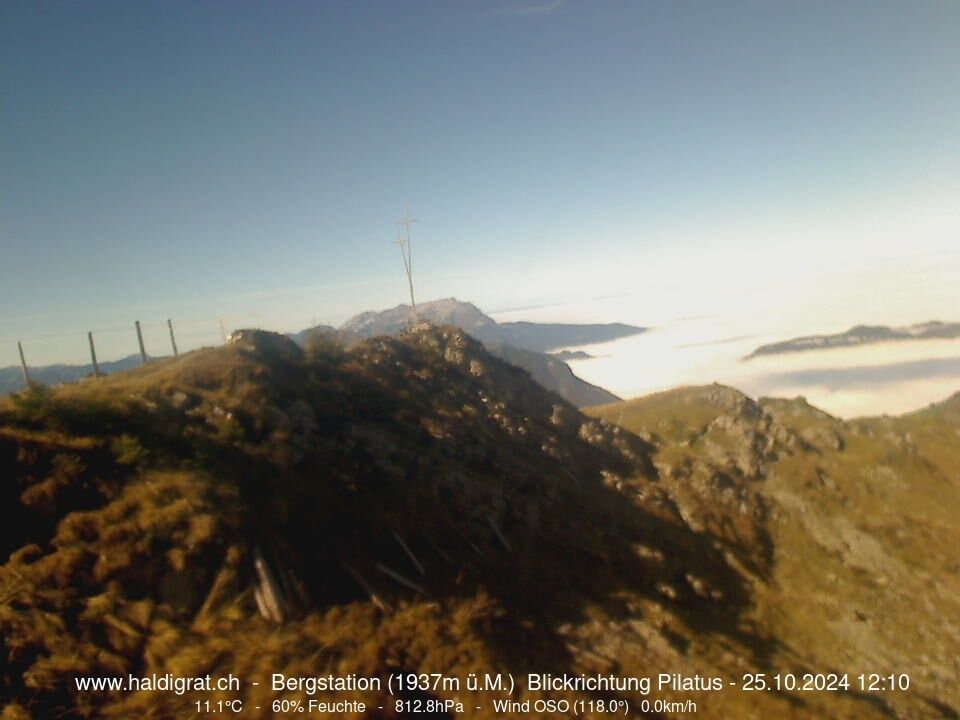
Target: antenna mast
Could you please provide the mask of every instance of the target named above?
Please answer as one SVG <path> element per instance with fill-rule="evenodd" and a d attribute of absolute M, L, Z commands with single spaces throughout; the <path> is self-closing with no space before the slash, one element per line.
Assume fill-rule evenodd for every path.
<path fill-rule="evenodd" d="M 418 320 L 412 278 L 412 268 L 410 234 L 410 225 L 417 221 L 409 217 L 409 206 L 402 220 L 397 221 L 397 238 L 396 243 L 400 248 L 408 281 L 411 303 L 413 322 L 417 324 Z"/>

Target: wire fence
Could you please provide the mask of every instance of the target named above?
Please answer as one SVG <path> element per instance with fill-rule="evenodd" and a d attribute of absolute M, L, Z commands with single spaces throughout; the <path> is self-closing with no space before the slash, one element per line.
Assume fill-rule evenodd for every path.
<path fill-rule="evenodd" d="M 81 332 L 52 333 L 0 338 L 0 345 L 16 346 L 16 356 L 19 361 L 21 382 L 6 377 L 6 389 L 16 389 L 17 385 L 74 379 L 78 376 L 105 374 L 117 366 L 125 367 L 159 358 L 174 356 L 201 347 L 227 343 L 231 330 L 241 326 L 240 317 L 223 317 L 212 320 L 191 320 L 174 323 L 172 319 L 161 322 L 142 323 L 136 320 L 127 325 L 94 328 Z M 73 362 L 52 364 L 44 362 L 31 363 L 32 352 L 43 359 L 55 354 L 59 357 L 69 357 Z M 11 367 L 0 368 L 0 373 L 10 374 Z M 73 370 L 64 376 L 66 369 Z M 0 393 L 5 389 L 0 384 Z"/>

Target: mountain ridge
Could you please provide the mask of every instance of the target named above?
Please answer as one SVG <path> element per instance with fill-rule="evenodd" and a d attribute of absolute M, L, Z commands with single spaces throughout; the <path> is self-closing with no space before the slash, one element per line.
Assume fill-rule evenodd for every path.
<path fill-rule="evenodd" d="M 578 406 L 596 405 L 619 399 L 616 395 L 577 377 L 562 359 L 533 348 L 549 346 L 561 340 L 601 342 L 639 332 L 645 329 L 616 323 L 605 325 L 569 325 L 522 323 L 500 325 L 471 304 L 450 298 L 424 303 L 418 306 L 422 319 L 437 325 L 450 324 L 464 329 L 486 344 L 500 357 L 527 370 L 536 381 Z M 380 335 L 395 335 L 406 330 L 412 315 L 410 306 L 400 305 L 387 311 L 359 313 L 337 328 L 326 325 L 319 325 L 289 335 L 295 342 L 304 345 L 319 336 L 338 343 L 349 349 L 364 339 Z M 77 366 L 61 365 L 30 368 L 31 379 L 48 385 L 77 381 L 94 373 L 91 364 Z M 21 389 L 25 384 L 20 367 L 12 366 L 0 369 L 0 395 Z M 119 361 L 100 364 L 101 372 L 107 373 L 140 365 L 139 355 L 133 355 Z"/>
<path fill-rule="evenodd" d="M 447 298 L 417 304 L 417 318 L 439 325 L 449 324 L 462 328 L 482 342 L 497 342 L 533 352 L 545 352 L 583 345 L 598 344 L 645 332 L 647 328 L 619 323 L 591 324 L 539 323 L 523 321 L 501 323 L 488 316 L 471 303 Z M 411 321 L 413 314 L 411 305 L 401 304 L 391 309 L 379 312 L 369 311 L 358 314 L 342 324 L 338 330 L 366 338 L 381 334 L 390 335 L 402 331 Z"/>
<path fill-rule="evenodd" d="M 949 323 L 938 321 L 930 321 L 912 325 L 899 327 L 860 325 L 854 326 L 843 332 L 830 335 L 818 335 L 804 336 L 759 346 L 743 359 L 747 361 L 757 357 L 829 349 L 860 346 L 893 341 L 911 341 L 937 339 L 960 339 L 960 323 Z"/>
<path fill-rule="evenodd" d="M 598 325 L 519 323 L 498 323 L 470 303 L 447 298 L 418 304 L 418 320 L 440 325 L 448 324 L 461 328 L 481 342 L 495 355 L 528 371 L 537 382 L 579 407 L 617 401 L 618 397 L 601 387 L 588 383 L 575 375 L 563 358 L 547 353 L 547 349 L 572 345 L 604 342 L 646 331 L 642 328 L 617 323 Z M 412 307 L 401 304 L 393 308 L 379 312 L 369 311 L 358 314 L 337 328 L 322 326 L 295 334 L 294 339 L 302 344 L 315 334 L 350 347 L 361 339 L 402 333 L 410 326 L 413 316 Z"/>

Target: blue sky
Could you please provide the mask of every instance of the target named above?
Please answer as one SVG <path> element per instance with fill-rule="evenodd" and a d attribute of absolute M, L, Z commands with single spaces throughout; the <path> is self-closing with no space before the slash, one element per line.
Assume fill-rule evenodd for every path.
<path fill-rule="evenodd" d="M 86 330 L 99 330 L 107 357 L 128 354 L 132 321 L 138 318 L 158 337 L 167 316 L 175 319 L 188 345 L 216 340 L 216 320 L 290 330 L 406 300 L 393 223 L 409 202 L 414 216 L 414 267 L 422 298 L 455 295 L 492 311 L 656 288 L 679 285 L 692 270 L 699 290 L 674 293 L 710 305 L 708 274 L 718 258 L 754 277 L 793 276 L 800 265 L 817 281 L 851 272 L 872 299 L 900 255 L 928 258 L 925 267 L 958 269 L 960 181 L 960 2 L 939 2 L 574 2 L 18 2 L 0 3 L 0 366 L 16 362 L 15 339 L 23 338 L 35 363 L 84 359 Z M 955 296 L 949 271 L 928 303 L 932 312 Z M 922 275 L 912 287 L 932 286 Z"/>

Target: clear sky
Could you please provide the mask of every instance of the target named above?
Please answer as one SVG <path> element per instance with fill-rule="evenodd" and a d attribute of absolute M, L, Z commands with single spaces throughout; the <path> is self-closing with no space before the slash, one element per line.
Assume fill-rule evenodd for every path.
<path fill-rule="evenodd" d="M 792 287 L 794 311 L 819 298 L 806 321 L 827 321 L 839 306 L 863 322 L 960 317 L 960 2 L 863 0 L 756 2 L 493 0 L 486 2 L 94 2 L 3 1 L 0 13 L 0 366 L 16 363 L 16 340 L 22 337 L 34 364 L 85 358 L 87 329 L 97 330 L 109 358 L 132 353 L 132 321 L 141 319 L 157 344 L 166 318 L 174 318 L 187 346 L 218 338 L 217 321 L 292 330 L 403 302 L 406 290 L 393 224 L 409 202 L 414 217 L 414 269 L 422 298 L 456 295 L 490 311 L 618 294 L 633 296 L 629 320 L 670 318 L 740 296 L 746 306 Z"/>

